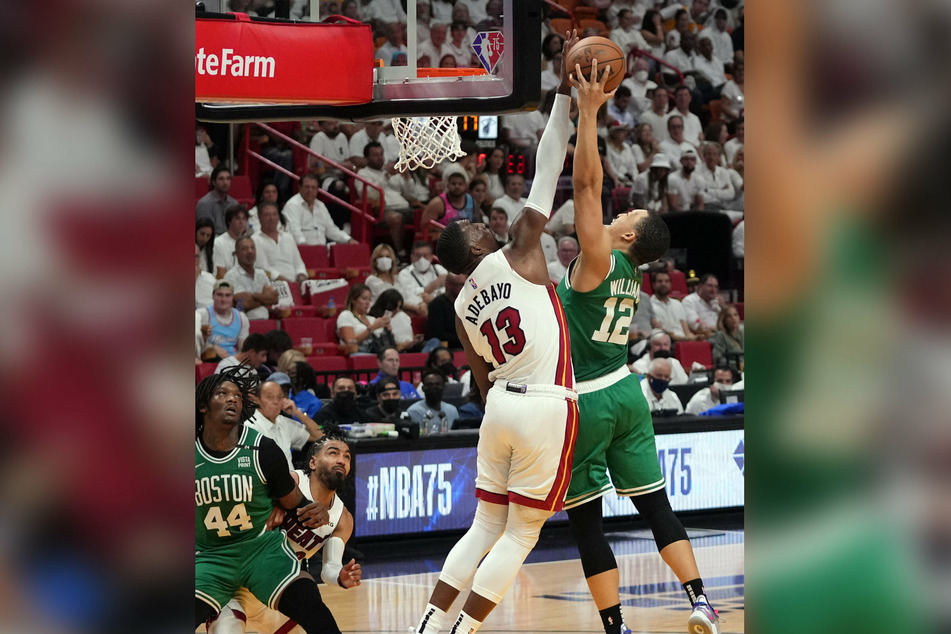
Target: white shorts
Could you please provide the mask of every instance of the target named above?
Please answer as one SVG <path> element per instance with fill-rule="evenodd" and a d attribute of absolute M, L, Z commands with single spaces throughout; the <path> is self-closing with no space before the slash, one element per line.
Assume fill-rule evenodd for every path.
<path fill-rule="evenodd" d="M 513 503 L 554 512 L 562 509 L 571 473 L 573 450 L 578 427 L 577 396 L 573 390 L 556 386 L 515 386 L 499 380 L 489 392 L 478 442 L 478 474 L 476 480 L 476 496 L 485 501 L 500 504 Z"/>

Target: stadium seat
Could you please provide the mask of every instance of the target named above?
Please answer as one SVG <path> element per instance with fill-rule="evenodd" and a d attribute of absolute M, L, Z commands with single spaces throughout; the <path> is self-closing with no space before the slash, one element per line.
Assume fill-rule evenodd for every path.
<path fill-rule="evenodd" d="M 308 273 L 308 278 L 313 279 L 336 279 L 339 275 L 338 270 L 330 265 L 328 251 L 326 245 L 299 245 L 297 246 Z"/>
<path fill-rule="evenodd" d="M 401 369 L 400 370 L 401 380 L 412 383 L 414 386 L 421 382 L 421 372 L 426 363 L 428 357 L 428 353 L 423 353 L 401 353 L 400 358 Z"/>
<path fill-rule="evenodd" d="M 578 5 L 573 8 L 572 12 L 575 19 L 579 24 L 583 21 L 598 21 L 598 8 L 584 5 Z"/>
<path fill-rule="evenodd" d="M 347 360 L 344 356 L 310 356 L 306 358 L 307 363 L 313 367 L 315 371 L 322 372 L 336 371 L 337 372 L 344 372 L 348 371 Z"/>
<path fill-rule="evenodd" d="M 418 315 L 411 315 L 411 321 L 412 329 L 413 333 L 425 333 L 428 320 L 428 316 Z"/>
<path fill-rule="evenodd" d="M 356 244 L 335 244 L 330 246 L 330 258 L 332 266 L 336 267 L 344 278 L 351 279 L 362 273 L 369 275 L 370 271 L 370 246 L 361 242 Z"/>
<path fill-rule="evenodd" d="M 333 296 L 337 312 L 346 309 L 346 302 L 349 291 L 349 286 L 342 286 L 334 289 L 311 295 L 310 302 L 312 306 L 321 307 L 326 307 L 329 299 Z M 336 314 L 331 318 L 336 320 Z"/>
<path fill-rule="evenodd" d="M 249 208 L 255 204 L 255 198 L 250 177 L 246 175 L 233 175 L 231 187 L 229 194 L 241 204 L 248 206 Z"/>
<path fill-rule="evenodd" d="M 686 276 L 682 271 L 674 270 L 671 274 L 671 296 L 677 299 L 681 299 L 689 294 L 689 293 L 686 283 Z"/>
<path fill-rule="evenodd" d="M 210 183 L 208 177 L 203 176 L 199 176 L 195 178 L 195 191 L 196 201 L 201 198 L 210 191 Z"/>
<path fill-rule="evenodd" d="M 744 302 L 736 302 L 732 305 L 734 305 L 738 313 L 741 322 L 744 321 Z"/>
<path fill-rule="evenodd" d="M 685 370 L 689 373 L 691 367 L 694 361 L 698 362 L 708 369 L 713 366 L 712 351 L 712 347 L 710 343 L 706 341 L 678 341 L 675 345 L 675 356 L 681 363 Z"/>
<path fill-rule="evenodd" d="M 550 19 L 552 32 L 562 34 L 566 32 L 571 31 L 574 26 L 574 21 L 570 18 L 558 17 L 554 17 Z"/>
<path fill-rule="evenodd" d="M 468 365 L 468 361 L 464 350 L 458 350 L 453 353 L 453 363 L 457 368 L 464 365 Z"/>
<path fill-rule="evenodd" d="M 582 19 L 578 21 L 579 38 L 587 28 L 593 28 L 600 32 L 601 31 L 607 30 L 607 26 L 602 21 L 594 19 Z"/>
<path fill-rule="evenodd" d="M 375 374 L 379 369 L 378 361 L 376 355 L 356 355 L 348 358 L 348 368 L 354 371 L 369 370 L 373 370 Z"/>
<path fill-rule="evenodd" d="M 613 213 L 616 215 L 628 209 L 631 189 L 631 187 L 616 187 L 611 191 L 613 207 Z"/>
<path fill-rule="evenodd" d="M 339 345 L 330 341 L 320 341 L 312 344 L 311 353 L 308 358 L 315 358 L 340 356 L 341 354 Z"/>
<path fill-rule="evenodd" d="M 249 333 L 257 333 L 264 334 L 272 330 L 276 330 L 278 326 L 276 320 L 272 319 L 262 319 L 258 320 L 249 320 Z"/>
<path fill-rule="evenodd" d="M 329 320 L 313 317 L 302 317 L 298 318 L 289 318 L 282 321 L 282 329 L 289 334 L 295 346 L 301 345 L 301 337 L 307 337 L 311 338 L 312 342 L 320 342 L 324 341 L 324 334 L 326 331 L 326 322 Z"/>
<path fill-rule="evenodd" d="M 213 374 L 218 364 L 217 362 L 207 362 L 196 366 L 196 383 L 198 383 L 205 378 Z"/>
<path fill-rule="evenodd" d="M 652 295 L 652 289 L 650 275 L 647 273 L 643 273 L 642 278 L 642 283 L 641 288 L 647 295 Z"/>

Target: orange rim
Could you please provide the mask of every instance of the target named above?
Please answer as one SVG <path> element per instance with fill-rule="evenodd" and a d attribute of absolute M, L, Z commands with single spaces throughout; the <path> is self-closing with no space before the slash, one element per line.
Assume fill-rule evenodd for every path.
<path fill-rule="evenodd" d="M 488 75 L 484 68 L 417 68 L 417 77 L 456 77 Z"/>

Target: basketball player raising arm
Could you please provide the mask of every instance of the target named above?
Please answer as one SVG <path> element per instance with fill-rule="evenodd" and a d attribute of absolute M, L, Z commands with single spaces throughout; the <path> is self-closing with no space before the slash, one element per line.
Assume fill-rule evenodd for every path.
<path fill-rule="evenodd" d="M 592 61 L 590 78 L 583 77 L 577 65 L 570 80 L 578 90 L 579 118 L 573 173 L 576 227 L 581 250 L 557 289 L 567 316 L 579 397 L 580 425 L 573 458 L 573 471 L 565 505 L 572 534 L 577 544 L 587 584 L 598 609 L 606 634 L 629 634 L 621 620 L 618 565 L 603 532 L 601 497 L 613 487 L 621 497 L 630 497 L 641 516 L 647 520 L 661 556 L 679 578 L 693 606 L 687 628 L 694 634 L 719 634 L 719 617 L 708 603 L 690 543 L 667 498 L 665 480 L 658 461 L 650 411 L 637 378 L 627 367 L 627 331 L 636 310 L 642 276 L 638 267 L 661 257 L 669 247 L 669 230 L 659 215 L 642 210 L 630 210 L 620 214 L 607 226 L 603 225 L 601 204 L 602 168 L 597 149 L 597 111 L 615 93 L 602 90 L 609 72 L 599 78 L 597 60 Z"/>
<path fill-rule="evenodd" d="M 415 633 L 433 634 L 442 630 L 449 610 L 462 588 L 471 582 L 472 588 L 458 617 L 452 623 L 451 634 L 475 633 L 509 588 L 523 562 L 536 543 L 543 523 L 563 505 L 577 423 L 577 408 L 564 312 L 549 280 L 540 237 L 551 211 L 557 180 L 563 165 L 572 126 L 568 117 L 570 85 L 564 72 L 551 115 L 538 147 L 538 170 L 525 209 L 511 228 L 512 241 L 501 247 L 487 226 L 463 221 L 450 224 L 443 232 L 436 247 L 441 263 L 451 272 L 467 278 L 455 302 L 457 330 L 478 385 L 487 398 L 478 447 L 476 493 L 479 500 L 472 525 L 450 552 Z M 565 52 L 576 41 L 575 33 L 566 38 Z"/>

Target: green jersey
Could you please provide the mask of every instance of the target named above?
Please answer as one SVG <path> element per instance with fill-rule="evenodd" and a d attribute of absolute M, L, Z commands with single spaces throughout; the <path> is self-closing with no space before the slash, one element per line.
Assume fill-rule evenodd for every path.
<path fill-rule="evenodd" d="M 197 437 L 195 442 L 196 448 L 195 479 L 196 491 L 196 550 L 201 551 L 254 538 L 262 534 L 265 529 L 265 523 L 273 509 L 270 486 L 264 474 L 267 469 L 262 468 L 260 446 L 264 436 L 250 427 L 244 426 L 236 448 L 222 458 L 213 457 Z"/>
<path fill-rule="evenodd" d="M 576 381 L 585 381 L 597 378 L 616 370 L 627 363 L 629 327 L 636 311 L 642 279 L 641 271 L 632 264 L 623 251 L 613 249 L 610 272 L 596 289 L 584 293 L 578 292 L 570 287 L 569 280 L 574 264 L 570 265 L 568 272 L 558 286 L 557 291 L 564 307 L 570 335 L 571 355 Z"/>

